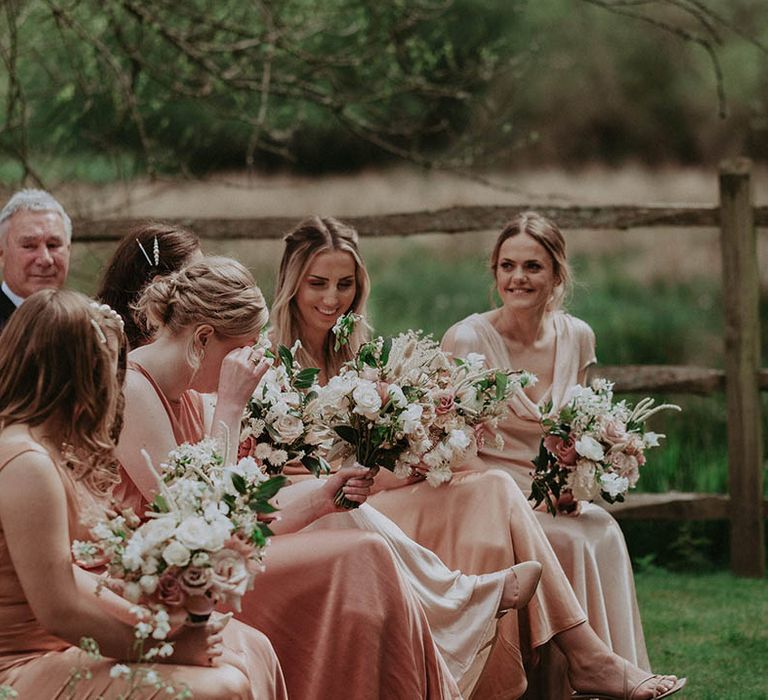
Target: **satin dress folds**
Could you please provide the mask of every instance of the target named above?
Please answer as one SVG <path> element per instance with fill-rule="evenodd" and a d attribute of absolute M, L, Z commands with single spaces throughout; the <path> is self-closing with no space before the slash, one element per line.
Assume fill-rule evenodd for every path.
<path fill-rule="evenodd" d="M 384 538 L 372 532 L 360 532 L 360 528 L 308 531 L 272 537 L 265 557 L 266 570 L 255 578 L 254 589 L 245 595 L 237 619 L 264 632 L 271 641 L 280 660 L 290 697 L 305 700 L 325 700 L 332 698 L 378 699 L 423 698 L 433 700 L 461 698 L 461 693 L 432 636 L 426 616 Z M 204 437 L 203 398 L 194 391 L 186 391 L 177 407 L 172 406 L 149 373 L 136 363 L 130 363 L 129 371 L 140 372 L 156 392 L 169 417 L 177 443 L 200 441 Z M 118 487 L 122 498 L 139 512 L 146 500 L 137 484 L 150 484 L 151 475 L 126 474 Z M 478 591 L 485 591 L 485 604 L 498 606 L 501 590 L 496 580 L 478 581 Z"/>
<path fill-rule="evenodd" d="M 650 668 L 637 602 L 631 564 L 622 532 L 614 518 L 598 505 L 582 502 L 580 514 L 576 517 L 556 516 L 537 510 L 535 516 L 550 542 L 594 630 L 613 651 L 646 670 Z M 587 367 L 596 362 L 594 333 L 586 323 L 564 312 L 555 312 L 553 318 L 556 336 L 555 361 L 552 383 L 538 403 L 531 400 L 524 390 L 519 390 L 510 403 L 511 412 L 499 423 L 498 430 L 504 442 L 503 450 L 496 450 L 493 439 L 487 439 L 477 458 L 467 465 L 479 471 L 502 469 L 514 478 L 527 497 L 530 492 L 532 460 L 538 452 L 541 435 L 542 406 L 551 400 L 553 414 L 566 403 L 568 390 L 583 378 Z M 443 339 L 443 348 L 462 358 L 471 352 L 484 354 L 487 365 L 517 369 L 502 337 L 490 322 L 487 314 L 473 314 L 448 330 Z M 558 679 L 563 677 L 564 661 L 556 651 L 545 660 L 549 669 L 540 681 L 548 698 L 566 697 L 567 689 L 559 687 Z"/>
<path fill-rule="evenodd" d="M 54 700 L 60 698 L 90 699 L 99 697 L 116 698 L 128 690 L 125 679 L 110 677 L 110 671 L 116 662 L 112 659 L 92 660 L 82 650 L 51 634 L 38 623 L 27 601 L 13 565 L 4 535 L 0 528 L 0 685 L 8 685 L 18 693 L 19 700 Z M 231 651 L 229 662 L 247 676 L 250 688 L 249 698 L 256 700 L 286 700 L 287 696 L 281 670 L 275 653 L 265 635 L 242 624 L 232 622 L 224 629 L 225 646 Z M 191 689 L 196 700 L 211 700 L 222 697 L 222 689 L 233 687 L 227 680 L 233 669 L 226 666 L 208 668 L 157 663 L 155 668 L 162 678 L 180 688 L 185 684 Z M 70 539 L 87 539 L 89 526 L 103 513 L 104 503 L 97 499 L 64 467 L 53 461 L 65 490 L 67 501 Z M 0 449 L 0 470 L 12 460 L 27 452 L 49 453 L 41 446 L 29 439 L 5 443 Z M 166 692 L 151 687 L 138 689 L 133 696 L 138 700 L 148 700 L 166 696 Z M 73 669 L 89 670 L 93 678 L 79 681 L 73 692 L 69 687 Z M 94 597 L 93 605 L 102 605 L 102 600 Z M 83 596 L 93 594 L 83 589 Z"/>

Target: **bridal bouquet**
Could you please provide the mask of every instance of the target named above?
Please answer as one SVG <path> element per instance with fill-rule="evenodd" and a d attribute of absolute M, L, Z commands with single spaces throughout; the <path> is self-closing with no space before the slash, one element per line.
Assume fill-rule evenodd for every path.
<path fill-rule="evenodd" d="M 241 429 L 238 457 L 252 456 L 256 458 L 269 474 L 279 474 L 287 462 L 298 461 L 317 476 L 331 470 L 321 453 L 321 448 L 333 437 L 328 429 L 316 423 L 307 411 L 307 406 L 315 397 L 314 390 L 319 370 L 315 368 L 301 368 L 294 357 L 299 345 L 299 340 L 292 349 L 281 345 L 278 349 L 278 363 L 268 369 L 245 409 Z"/>
<path fill-rule="evenodd" d="M 107 562 L 104 584 L 139 606 L 135 609 L 140 618 L 136 628 L 137 639 L 164 639 L 170 630 L 168 609 L 185 610 L 191 623 L 205 621 L 215 605 L 220 603 L 239 610 L 241 597 L 252 587 L 255 575 L 263 569 L 263 556 L 271 532 L 261 517 L 276 510 L 269 502 L 286 481 L 283 477 L 267 478 L 252 458 L 241 459 L 236 466 L 226 467 L 215 440 L 208 439 L 194 445 L 184 444 L 170 453 L 168 462 L 161 465 L 160 491 L 148 508 L 144 522 L 129 509 L 91 529 L 94 541 L 72 543 L 75 559 L 86 564 Z"/>
<path fill-rule="evenodd" d="M 681 410 L 677 405 L 665 404 L 654 407 L 654 399 L 644 398 L 633 408 L 625 401 L 613 402 L 613 383 L 599 378 L 589 387 L 576 386 L 571 391 L 566 404 L 555 417 L 546 417 L 541 422 L 544 433 L 536 459 L 530 499 L 534 501 L 536 506 L 545 501 L 549 512 L 556 516 L 556 502 L 562 492 L 570 491 L 577 500 L 593 500 L 598 494 L 609 503 L 622 502 L 628 490 L 637 484 L 640 468 L 645 462 L 645 449 L 659 446 L 658 440 L 665 436 L 644 430 L 646 421 L 657 412 L 668 409 Z M 545 417 L 552 410 L 550 405 L 542 410 Z"/>
<path fill-rule="evenodd" d="M 453 362 L 432 338 L 413 331 L 409 331 L 392 338 L 377 338 L 361 346 L 357 353 L 327 385 L 316 389 L 316 396 L 308 405 L 317 423 L 331 427 L 338 437 L 329 455 L 352 457 L 359 463 L 370 468 L 384 467 L 402 478 L 409 476 L 417 465 L 423 464 L 427 466 L 426 478 L 433 487 L 450 480 L 453 467 L 465 460 L 467 452 L 475 445 L 480 425 L 503 412 L 502 406 L 517 387 L 530 380 L 530 376 L 495 370 L 484 370 L 477 360 Z M 337 504 L 343 507 L 354 506 L 337 493 Z"/>

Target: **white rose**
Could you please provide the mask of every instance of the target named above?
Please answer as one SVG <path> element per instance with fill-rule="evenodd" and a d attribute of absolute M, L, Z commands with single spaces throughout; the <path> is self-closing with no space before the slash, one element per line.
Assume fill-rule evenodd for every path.
<path fill-rule="evenodd" d="M 282 441 L 289 444 L 300 438 L 304 431 L 304 425 L 300 418 L 287 413 L 282 415 L 273 423 L 273 427 L 279 435 Z"/>
<path fill-rule="evenodd" d="M 221 548 L 229 535 L 231 524 L 225 517 L 226 525 L 218 519 L 211 523 L 198 516 L 191 516 L 184 519 L 177 529 L 176 537 L 180 543 L 192 550 L 203 549 L 209 551 L 215 551 Z"/>
<path fill-rule="evenodd" d="M 423 412 L 422 406 L 418 404 L 411 404 L 401 413 L 399 418 L 404 432 L 407 435 L 415 433 L 421 424 L 420 422 Z"/>
<path fill-rule="evenodd" d="M 617 474 L 608 472 L 601 475 L 600 479 L 601 489 L 613 498 L 628 491 L 629 484 L 628 479 Z"/>
<path fill-rule="evenodd" d="M 259 482 L 265 480 L 266 476 L 262 471 L 257 462 L 251 457 L 243 457 L 238 461 L 237 468 L 246 476 L 248 480 Z"/>
<path fill-rule="evenodd" d="M 371 381 L 363 379 L 359 381 L 352 393 L 352 397 L 356 405 L 353 410 L 354 413 L 364 416 L 372 420 L 376 418 L 381 407 L 381 400 L 375 384 Z"/>
<path fill-rule="evenodd" d="M 185 545 L 175 540 L 167 545 L 163 551 L 162 555 L 167 564 L 173 566 L 186 566 L 189 562 L 191 553 Z"/>
<path fill-rule="evenodd" d="M 587 435 L 585 435 L 576 441 L 575 448 L 578 454 L 587 459 L 593 461 L 601 461 L 604 457 L 604 450 L 601 444 L 593 438 Z"/>

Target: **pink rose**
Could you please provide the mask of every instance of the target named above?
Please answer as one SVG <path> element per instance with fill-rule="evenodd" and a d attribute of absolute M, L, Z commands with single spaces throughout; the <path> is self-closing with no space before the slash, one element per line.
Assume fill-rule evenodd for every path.
<path fill-rule="evenodd" d="M 566 440 L 553 435 L 548 435 L 544 440 L 544 445 L 547 450 L 555 456 L 560 464 L 564 466 L 571 466 L 575 465 L 578 457 L 574 440 L 570 437 Z"/>
<path fill-rule="evenodd" d="M 223 549 L 213 555 L 212 560 L 213 565 L 212 578 L 214 589 L 218 601 L 240 612 L 240 600 L 250 586 L 253 577 L 248 567 L 248 562 L 238 553 L 229 549 Z"/>
<path fill-rule="evenodd" d="M 181 587 L 178 579 L 176 573 L 167 569 L 160 577 L 156 591 L 159 602 L 169 607 L 180 607 L 184 603 L 185 595 Z"/>
<path fill-rule="evenodd" d="M 239 460 L 245 457 L 250 457 L 254 456 L 256 444 L 256 439 L 252 436 L 248 436 L 239 444 L 237 458 Z"/>
<path fill-rule="evenodd" d="M 210 568 L 194 566 L 189 566 L 179 575 L 179 582 L 182 590 L 190 596 L 201 596 L 211 587 L 211 572 Z"/>
<path fill-rule="evenodd" d="M 438 403 L 435 410 L 436 410 L 437 415 L 443 415 L 450 412 L 454 409 L 454 393 L 450 390 L 446 390 L 439 393 L 438 398 Z"/>
<path fill-rule="evenodd" d="M 625 424 L 621 421 L 614 419 L 602 421 L 601 428 L 601 438 L 610 445 L 620 444 L 626 442 L 629 436 L 627 432 Z"/>

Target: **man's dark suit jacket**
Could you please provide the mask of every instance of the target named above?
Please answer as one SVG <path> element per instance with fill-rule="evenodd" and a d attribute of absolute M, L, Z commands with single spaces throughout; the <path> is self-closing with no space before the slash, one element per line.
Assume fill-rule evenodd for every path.
<path fill-rule="evenodd" d="M 2 329 L 12 314 L 16 310 L 16 306 L 13 303 L 1 289 L 0 291 L 0 331 Z"/>

